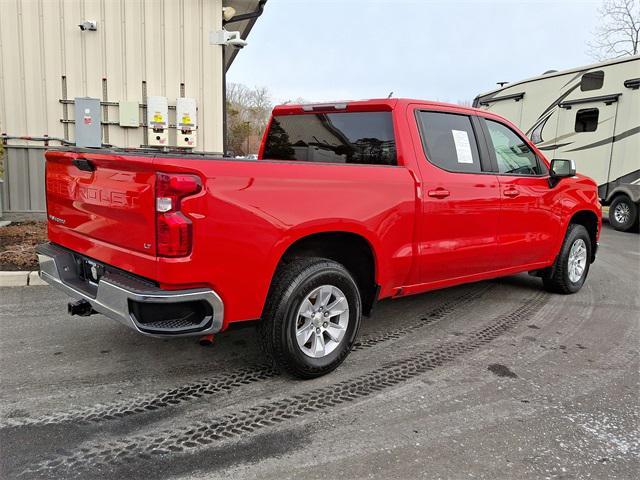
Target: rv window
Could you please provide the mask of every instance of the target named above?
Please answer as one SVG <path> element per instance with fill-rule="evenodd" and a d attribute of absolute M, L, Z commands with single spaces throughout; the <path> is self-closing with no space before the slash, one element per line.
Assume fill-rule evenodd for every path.
<path fill-rule="evenodd" d="M 587 109 L 581 109 L 576 112 L 575 128 L 575 132 L 591 132 L 596 131 L 598 125 L 599 111 L 597 108 L 591 108 Z"/>
<path fill-rule="evenodd" d="M 435 112 L 421 111 L 418 116 L 419 124 L 425 153 L 429 162 L 447 171 L 464 173 L 474 173 L 482 171 L 476 139 L 470 118 L 464 115 Z"/>
<path fill-rule="evenodd" d="M 596 90 L 602 88 L 604 80 L 604 71 L 587 72 L 582 76 L 580 89 L 581 87 L 581 91 Z"/>

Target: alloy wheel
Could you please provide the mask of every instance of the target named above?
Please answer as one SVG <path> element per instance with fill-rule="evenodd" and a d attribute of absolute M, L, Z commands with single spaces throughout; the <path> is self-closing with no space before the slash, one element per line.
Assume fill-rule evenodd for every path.
<path fill-rule="evenodd" d="M 621 202 L 616 205 L 614 212 L 614 217 L 616 221 L 621 225 L 625 225 L 629 222 L 631 215 L 631 209 L 629 205 L 625 202 Z"/>
<path fill-rule="evenodd" d="M 582 238 L 578 238 L 574 242 L 571 247 L 568 260 L 568 273 L 570 281 L 574 283 L 579 282 L 583 275 L 586 267 L 587 259 L 587 250 L 585 242 Z"/>
<path fill-rule="evenodd" d="M 323 285 L 311 291 L 302 302 L 298 311 L 296 325 L 296 340 L 301 351 L 306 355 L 313 358 L 321 358 L 333 352 L 344 339 L 349 321 L 349 305 L 345 294 L 337 287 L 330 285 Z"/>

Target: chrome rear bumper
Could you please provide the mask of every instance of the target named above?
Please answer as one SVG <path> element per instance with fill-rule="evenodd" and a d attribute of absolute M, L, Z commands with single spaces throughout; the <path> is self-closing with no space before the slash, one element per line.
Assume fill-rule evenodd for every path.
<path fill-rule="evenodd" d="M 89 302 L 94 310 L 123 324 L 144 335 L 158 337 L 203 335 L 220 332 L 223 324 L 224 306 L 220 297 L 212 289 L 193 289 L 174 291 L 163 290 L 145 280 L 107 266 L 103 275 L 97 282 L 90 285 L 79 277 L 77 259 L 73 252 L 54 244 L 48 243 L 37 246 L 40 268 L 40 277 L 46 282 L 73 298 Z M 139 310 L 156 305 L 176 306 L 181 303 L 185 306 L 203 304 L 208 305 L 200 321 L 194 322 L 183 317 L 159 321 L 143 321 L 135 316 L 133 307 L 137 306 Z"/>

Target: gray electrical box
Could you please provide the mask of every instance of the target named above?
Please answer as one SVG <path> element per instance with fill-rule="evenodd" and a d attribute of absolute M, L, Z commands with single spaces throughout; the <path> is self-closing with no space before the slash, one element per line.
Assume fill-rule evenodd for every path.
<path fill-rule="evenodd" d="M 139 107 L 138 101 L 119 101 L 119 125 L 122 127 L 134 127 L 136 128 L 140 126 Z"/>
<path fill-rule="evenodd" d="M 74 99 L 75 113 L 75 144 L 79 147 L 102 147 L 101 117 L 101 111 L 100 100 L 96 98 L 86 97 L 77 97 Z"/>

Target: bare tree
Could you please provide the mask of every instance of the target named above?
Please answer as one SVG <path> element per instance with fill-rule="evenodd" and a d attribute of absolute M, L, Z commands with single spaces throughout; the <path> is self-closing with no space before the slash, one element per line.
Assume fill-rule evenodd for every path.
<path fill-rule="evenodd" d="M 640 50 L 640 0 L 604 0 L 599 12 L 602 18 L 602 22 L 594 33 L 594 40 L 588 43 L 590 55 L 597 60 L 603 60 L 638 54 Z"/>
<path fill-rule="evenodd" d="M 272 104 L 268 89 L 262 87 L 250 88 L 241 84 L 228 83 L 226 92 L 227 112 L 227 130 L 229 149 L 236 154 L 245 155 L 257 152 L 260 140 L 265 128 L 272 108 Z"/>
<path fill-rule="evenodd" d="M 303 104 L 310 103 L 308 100 L 302 97 L 297 97 L 293 99 L 288 99 L 282 102 L 284 104 Z"/>

